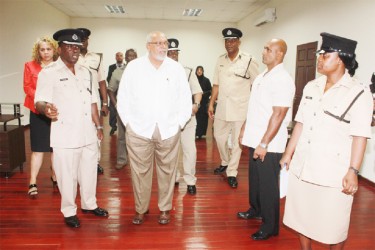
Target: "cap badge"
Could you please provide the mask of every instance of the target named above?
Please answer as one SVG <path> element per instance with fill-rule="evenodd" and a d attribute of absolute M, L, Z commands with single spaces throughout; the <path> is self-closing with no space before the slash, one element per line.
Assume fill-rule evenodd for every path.
<path fill-rule="evenodd" d="M 172 42 L 171 45 L 171 47 L 176 47 L 176 43 L 174 42 Z"/>
<path fill-rule="evenodd" d="M 232 35 L 232 31 L 230 30 L 228 30 L 227 33 L 227 35 Z"/>
<path fill-rule="evenodd" d="M 75 34 L 73 34 L 72 39 L 74 40 L 78 40 L 78 36 Z"/>

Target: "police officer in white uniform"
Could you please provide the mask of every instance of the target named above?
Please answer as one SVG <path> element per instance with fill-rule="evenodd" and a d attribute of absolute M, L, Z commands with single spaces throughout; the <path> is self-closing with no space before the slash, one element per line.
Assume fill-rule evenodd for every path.
<path fill-rule="evenodd" d="M 239 134 L 246 117 L 251 85 L 258 73 L 258 64 L 252 56 L 239 50 L 242 35 L 241 31 L 235 28 L 227 28 L 222 31 L 225 41 L 225 47 L 227 52 L 218 58 L 214 73 L 212 93 L 208 109 L 209 117 L 214 120 L 214 136 L 216 140 L 221 160 L 221 165 L 213 171 L 216 175 L 226 172 L 228 179 L 228 184 L 233 188 L 237 188 L 238 183 L 236 178 L 238 166 L 242 150 L 239 145 L 238 140 Z M 231 150 L 229 152 L 228 143 L 228 139 L 231 134 L 230 140 Z M 217 99 L 216 113 L 214 115 L 214 104 Z"/>
<path fill-rule="evenodd" d="M 77 28 L 83 32 L 82 46 L 78 63 L 90 69 L 93 82 L 93 87 L 94 91 L 98 96 L 98 101 L 101 97 L 102 105 L 98 102 L 98 108 L 105 117 L 109 113 L 108 106 L 108 99 L 106 82 L 103 67 L 103 58 L 101 53 L 97 53 L 88 51 L 88 40 L 91 33 L 90 29 L 84 28 Z M 100 158 L 100 150 L 99 148 L 98 165 L 98 173 L 103 174 L 105 170 L 100 166 L 99 162 Z"/>
<path fill-rule="evenodd" d="M 97 216 L 107 217 L 109 212 L 97 206 L 96 198 L 97 172 L 96 168 L 98 152 L 97 141 L 103 138 L 103 129 L 100 124 L 97 106 L 97 96 L 94 92 L 88 69 L 76 63 L 78 59 L 81 45 L 82 32 L 76 29 L 65 29 L 56 32 L 52 37 L 59 42 L 58 52 L 61 58 L 40 72 L 35 97 L 35 102 L 37 110 L 51 119 L 51 146 L 54 152 L 53 160 L 57 180 L 61 196 L 61 211 L 64 216 L 66 224 L 71 227 L 80 227 L 80 222 L 76 215 L 77 207 L 75 201 L 78 183 L 80 187 L 81 207 L 82 213 L 91 213 Z"/>
<path fill-rule="evenodd" d="M 201 88 L 198 80 L 192 69 L 193 68 L 184 67 L 186 72 L 193 98 L 192 114 L 191 118 L 183 129 L 181 133 L 181 143 L 183 158 L 183 178 L 187 186 L 187 193 L 192 195 L 196 195 L 196 184 L 197 178 L 195 177 L 196 169 L 196 159 L 197 157 L 195 141 L 195 134 L 197 123 L 195 115 L 199 108 L 202 97 L 203 92 Z M 180 49 L 178 47 L 180 42 L 176 39 L 172 38 L 168 39 L 169 45 L 167 56 L 174 60 L 178 62 L 178 58 Z M 177 167 L 176 184 L 178 184 L 178 180 L 181 175 L 181 169 Z"/>

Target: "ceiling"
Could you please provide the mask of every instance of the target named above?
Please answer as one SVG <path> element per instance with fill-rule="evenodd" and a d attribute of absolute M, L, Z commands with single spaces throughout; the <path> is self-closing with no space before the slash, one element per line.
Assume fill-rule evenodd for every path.
<path fill-rule="evenodd" d="M 218 22 L 238 22 L 247 16 L 255 12 L 270 0 L 43 0 L 71 17 L 96 18 L 115 18 L 138 19 L 178 20 L 183 21 L 195 21 Z M 200 8 L 204 10 L 199 17 L 193 17 L 183 16 L 182 14 L 185 8 Z M 126 14 L 111 14 L 105 9 L 104 5 L 112 5 L 123 6 Z"/>

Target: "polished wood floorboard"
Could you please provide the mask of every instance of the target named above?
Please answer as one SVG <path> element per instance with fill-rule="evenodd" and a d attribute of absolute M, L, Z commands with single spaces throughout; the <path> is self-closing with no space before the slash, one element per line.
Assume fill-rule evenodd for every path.
<path fill-rule="evenodd" d="M 77 214 L 81 221 L 81 227 L 77 229 L 68 228 L 64 223 L 60 208 L 60 196 L 58 190 L 53 188 L 50 179 L 49 160 L 47 156 L 38 177 L 39 194 L 37 199 L 29 199 L 27 193 L 30 170 L 29 163 L 30 159 L 29 130 L 25 129 L 27 159 L 22 172 L 18 168 L 14 170 L 10 178 L 0 178 L 0 249 L 286 249 L 300 249 L 296 233 L 282 225 L 279 236 L 262 242 L 252 241 L 249 236 L 258 229 L 260 222 L 255 220 L 241 220 L 236 218 L 236 212 L 248 209 L 247 169 L 248 153 L 245 149 L 239 167 L 239 187 L 235 189 L 230 188 L 227 183 L 225 177 L 213 175 L 214 168 L 220 164 L 218 152 L 211 132 L 205 139 L 197 140 L 198 157 L 197 162 L 197 193 L 194 197 L 186 194 L 186 186 L 183 182 L 175 189 L 171 224 L 159 225 L 157 221 L 158 216 L 156 179 L 154 174 L 153 190 L 149 214 L 143 224 L 138 226 L 131 223 L 134 212 L 134 204 L 129 167 L 119 170 L 115 170 L 116 158 L 116 135 L 110 136 L 107 118 L 105 122 L 105 138 L 102 144 L 102 157 L 101 164 L 105 169 L 104 175 L 99 175 L 97 193 L 98 205 L 109 210 L 110 218 L 99 218 L 81 213 L 79 205 L 79 194 L 77 198 L 78 210 Z M 375 249 L 375 189 L 373 184 L 361 180 L 359 190 L 355 197 L 346 249 Z M 314 242 L 313 249 L 327 249 L 327 246 Z M 281 200 L 281 216 L 284 209 L 284 200 Z M 311 217 L 319 220 L 319 214 L 312 214 Z"/>

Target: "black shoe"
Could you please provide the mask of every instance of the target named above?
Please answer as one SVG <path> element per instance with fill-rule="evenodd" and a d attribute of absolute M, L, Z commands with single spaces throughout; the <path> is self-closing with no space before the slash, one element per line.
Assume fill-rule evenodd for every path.
<path fill-rule="evenodd" d="M 110 131 L 110 136 L 111 136 L 117 131 L 117 127 L 112 127 Z"/>
<path fill-rule="evenodd" d="M 179 182 L 177 181 L 175 181 L 175 186 L 179 186 Z"/>
<path fill-rule="evenodd" d="M 272 234 L 264 232 L 260 230 L 255 233 L 251 235 L 251 238 L 254 240 L 266 240 L 270 238 L 272 236 L 276 236 L 279 234 Z"/>
<path fill-rule="evenodd" d="M 192 194 L 190 195 L 195 195 L 196 193 L 196 186 L 194 185 L 187 185 L 187 193 Z"/>
<path fill-rule="evenodd" d="M 228 166 L 224 166 L 220 165 L 219 167 L 214 170 L 214 174 L 217 174 L 215 175 L 220 174 L 222 173 L 226 171 L 224 170 L 226 170 Z"/>
<path fill-rule="evenodd" d="M 229 176 L 231 177 L 228 177 L 228 184 L 233 188 L 237 188 L 238 184 L 237 179 L 236 177 Z"/>
<path fill-rule="evenodd" d="M 66 225 L 68 225 L 70 227 L 76 228 L 80 227 L 80 223 L 76 215 L 68 217 L 64 217 L 64 218 Z"/>
<path fill-rule="evenodd" d="M 247 210 L 249 211 L 243 212 L 238 212 L 237 215 L 238 218 L 247 220 L 250 219 L 257 219 L 261 220 L 263 218 L 260 216 L 255 214 L 255 211 L 252 209 Z"/>
<path fill-rule="evenodd" d="M 109 215 L 107 210 L 106 212 L 106 210 L 99 207 L 97 207 L 97 208 L 93 210 L 81 209 L 83 213 L 92 213 L 97 216 L 104 217 L 108 217 Z"/>
<path fill-rule="evenodd" d="M 104 172 L 103 166 L 102 168 L 98 163 L 97 168 L 98 175 L 99 174 L 103 174 Z"/>

